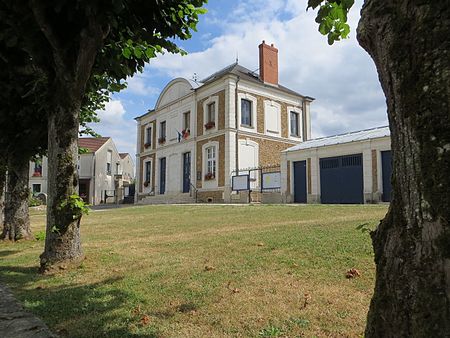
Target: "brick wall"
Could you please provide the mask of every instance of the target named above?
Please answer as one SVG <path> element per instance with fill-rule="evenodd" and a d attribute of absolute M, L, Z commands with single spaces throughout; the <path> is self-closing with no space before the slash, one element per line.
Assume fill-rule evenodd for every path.
<path fill-rule="evenodd" d="M 202 192 L 198 192 L 197 199 L 198 197 L 198 202 L 202 202 L 204 203 L 208 202 L 208 198 L 212 198 L 213 199 L 213 203 L 222 203 L 224 202 L 223 195 L 223 191 L 206 191 Z"/>
<path fill-rule="evenodd" d="M 151 154 L 140 158 L 138 170 L 139 170 L 139 183 L 140 181 L 139 188 L 139 192 L 142 193 L 143 191 L 143 177 L 144 173 L 143 172 L 143 165 L 146 160 L 151 159 L 152 159 L 152 169 L 151 167 L 152 173 L 151 172 L 152 178 L 152 190 L 154 190 L 155 184 L 155 165 L 156 167 L 155 158 L 155 154 Z"/>
<path fill-rule="evenodd" d="M 281 129 L 281 137 L 288 138 L 288 119 L 287 104 L 281 101 L 273 100 L 263 96 L 252 94 L 254 93 L 248 93 L 248 94 L 253 96 L 257 98 L 257 121 L 256 125 L 258 133 L 265 134 L 264 126 L 265 122 L 264 101 L 269 100 L 273 101 L 279 104 L 281 108 L 280 107 Z M 248 92 L 240 91 L 238 93 L 246 93 Z"/>
<path fill-rule="evenodd" d="M 146 150 L 155 149 L 156 139 L 156 121 L 153 121 L 148 124 L 141 125 L 140 130 L 140 147 L 139 152 L 142 152 Z M 144 145 L 146 140 L 145 141 L 146 133 L 146 128 L 149 126 L 151 126 L 152 130 L 152 147 L 150 148 L 145 149 Z"/>
<path fill-rule="evenodd" d="M 280 141 L 269 140 L 261 138 L 244 136 L 241 136 L 238 138 L 243 140 L 248 139 L 253 141 L 259 144 L 259 166 L 265 166 L 275 164 L 281 164 L 281 151 L 293 146 L 293 144 Z"/>
<path fill-rule="evenodd" d="M 203 104 L 209 97 L 214 96 L 218 96 L 218 116 L 217 127 L 219 131 L 225 128 L 225 90 L 222 90 L 207 97 L 197 102 L 197 135 L 200 136 L 204 134 L 204 115 Z"/>
<path fill-rule="evenodd" d="M 201 178 L 204 175 L 203 170 L 203 157 L 202 146 L 210 141 L 215 141 L 219 143 L 219 148 L 217 164 L 218 180 L 218 186 L 223 188 L 225 179 L 225 135 L 221 135 L 219 136 L 213 137 L 206 140 L 198 141 L 197 144 L 196 154 L 197 152 L 196 165 L 197 171 L 201 171 Z M 202 188 L 202 180 L 197 180 L 196 185 L 197 188 Z"/>

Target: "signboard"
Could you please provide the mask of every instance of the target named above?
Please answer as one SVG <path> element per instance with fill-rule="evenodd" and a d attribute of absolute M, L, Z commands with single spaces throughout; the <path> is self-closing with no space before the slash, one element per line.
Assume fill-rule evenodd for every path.
<path fill-rule="evenodd" d="M 250 190 L 250 176 L 248 175 L 239 175 L 235 176 L 232 176 L 232 190 L 235 191 L 239 191 Z"/>
<path fill-rule="evenodd" d="M 262 189 L 277 189 L 281 188 L 281 172 L 271 172 L 267 173 L 262 173 Z"/>

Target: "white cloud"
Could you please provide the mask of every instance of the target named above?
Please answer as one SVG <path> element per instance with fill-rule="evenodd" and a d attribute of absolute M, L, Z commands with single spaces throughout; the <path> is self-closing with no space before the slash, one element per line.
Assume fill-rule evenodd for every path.
<path fill-rule="evenodd" d="M 125 110 L 120 100 L 111 100 L 105 104 L 105 108 L 106 109 L 97 111 L 98 116 L 103 124 L 113 125 L 117 123 L 119 121 L 123 119 L 123 116 L 125 112 Z"/>
<path fill-rule="evenodd" d="M 127 85 L 127 90 L 131 93 L 143 96 L 150 96 L 159 95 L 160 91 L 160 89 L 152 86 L 147 85 L 145 79 L 142 75 L 137 75 L 133 77 L 128 79 L 127 78 L 128 87 Z"/>
<path fill-rule="evenodd" d="M 136 152 L 135 148 L 136 136 L 136 125 L 133 120 L 125 119 L 125 114 L 126 112 L 121 100 L 110 100 L 105 106 L 104 110 L 97 111 L 98 116 L 100 119 L 100 123 L 89 124 L 99 135 L 106 137 L 112 137 L 113 140 L 119 152 L 129 152 L 133 158 Z"/>

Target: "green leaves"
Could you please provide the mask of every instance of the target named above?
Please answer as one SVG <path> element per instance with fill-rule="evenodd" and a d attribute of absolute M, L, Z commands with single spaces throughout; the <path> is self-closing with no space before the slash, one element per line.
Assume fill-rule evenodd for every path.
<path fill-rule="evenodd" d="M 307 9 L 311 8 L 315 9 L 320 6 L 315 20 L 319 25 L 318 29 L 320 33 L 327 36 L 328 44 L 331 45 L 336 41 L 347 38 L 351 29 L 347 23 L 347 15 L 350 9 L 354 5 L 354 0 L 309 0 Z"/>
<path fill-rule="evenodd" d="M 87 214 L 89 213 L 89 209 L 87 204 L 83 201 L 79 195 L 75 194 L 71 195 L 67 198 L 68 199 L 63 200 L 58 208 L 58 210 L 62 211 L 71 215 L 73 220 L 76 220 L 81 218 L 83 214 Z"/>

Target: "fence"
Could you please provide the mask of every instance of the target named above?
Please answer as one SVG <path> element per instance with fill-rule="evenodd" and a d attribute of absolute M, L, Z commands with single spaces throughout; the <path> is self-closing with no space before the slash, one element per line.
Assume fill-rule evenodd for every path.
<path fill-rule="evenodd" d="M 232 181 L 237 182 L 238 179 L 235 177 L 242 177 L 241 182 L 238 182 L 242 185 L 239 187 L 233 187 L 233 190 L 238 191 L 247 190 L 261 192 L 261 193 L 268 192 L 281 192 L 281 174 L 280 165 L 273 165 L 263 166 L 251 168 L 246 168 L 232 171 Z M 243 176 L 248 176 L 248 186 L 246 189 L 244 186 L 245 177 Z"/>

